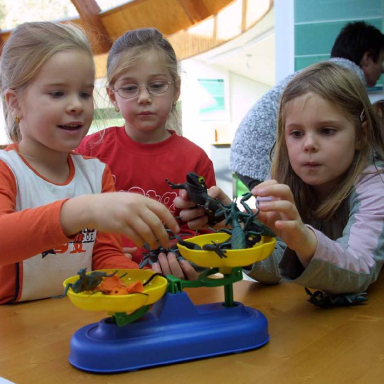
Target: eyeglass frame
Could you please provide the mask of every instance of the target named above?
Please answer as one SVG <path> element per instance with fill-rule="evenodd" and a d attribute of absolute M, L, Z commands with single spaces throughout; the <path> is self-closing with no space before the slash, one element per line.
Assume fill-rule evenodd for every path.
<path fill-rule="evenodd" d="M 165 82 L 163 83 L 168 84 L 168 85 L 167 89 L 163 92 L 159 94 L 153 94 L 148 88 L 150 84 L 153 83 L 157 82 L 155 81 L 151 82 L 152 83 L 142 85 L 137 85 L 138 89 L 137 90 L 137 94 L 134 96 L 128 98 L 126 97 L 121 96 L 119 92 L 120 88 L 121 89 L 125 87 L 117 88 L 119 89 L 112 88 L 113 92 L 115 92 L 122 98 L 126 100 L 129 100 L 134 98 L 140 95 L 140 91 L 142 88 L 146 88 L 147 92 L 152 96 L 161 96 L 165 94 L 169 89 L 169 84 L 174 83 L 175 83 L 175 81 L 171 81 Z M 126 87 L 130 85 L 135 85 L 133 84 L 127 84 Z M 156 81 L 158 82 L 160 82 L 160 81 Z"/>

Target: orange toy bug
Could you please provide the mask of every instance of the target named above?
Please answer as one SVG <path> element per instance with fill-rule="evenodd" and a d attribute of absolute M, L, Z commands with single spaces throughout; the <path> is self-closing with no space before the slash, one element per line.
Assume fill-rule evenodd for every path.
<path fill-rule="evenodd" d="M 143 284 L 139 281 L 129 284 L 124 283 L 119 276 L 114 275 L 104 279 L 102 283 L 94 290 L 99 291 L 105 294 L 110 295 L 124 295 L 132 293 L 142 293 L 144 289 Z"/>

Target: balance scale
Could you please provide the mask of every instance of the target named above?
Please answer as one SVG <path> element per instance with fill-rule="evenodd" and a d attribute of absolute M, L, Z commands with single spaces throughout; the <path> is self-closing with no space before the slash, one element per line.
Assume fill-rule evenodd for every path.
<path fill-rule="evenodd" d="M 227 258 L 220 258 L 214 251 L 192 250 L 178 244 L 181 255 L 188 260 L 207 269 L 201 273 L 197 281 L 185 281 L 172 276 L 156 276 L 145 287 L 143 294 L 115 295 L 105 295 L 100 292 L 96 293 L 84 292 L 76 293 L 69 289 L 68 295 L 73 304 L 82 309 L 93 311 L 107 311 L 111 316 L 96 323 L 90 324 L 76 331 L 71 339 L 69 360 L 72 365 L 81 370 L 98 373 L 111 373 L 127 371 L 232 353 L 237 353 L 261 347 L 269 341 L 268 326 L 267 320 L 261 312 L 233 300 L 233 283 L 242 280 L 242 267 L 264 259 L 272 253 L 276 242 L 275 238 L 263 237 L 261 241 L 251 248 L 226 251 Z M 212 287 L 223 286 L 225 301 L 202 305 L 194 305 L 182 289 L 187 288 Z M 118 270 L 117 275 L 127 274 L 121 278 L 126 283 L 132 283 L 139 280 L 144 283 L 155 273 L 150 270 Z M 202 246 L 214 242 L 221 243 L 230 236 L 221 232 L 197 237 L 185 240 Z M 64 286 L 75 281 L 80 277 L 74 276 L 64 281 Z M 109 274 L 115 270 L 103 270 Z M 217 278 L 217 273 L 221 274 L 222 278 Z"/>

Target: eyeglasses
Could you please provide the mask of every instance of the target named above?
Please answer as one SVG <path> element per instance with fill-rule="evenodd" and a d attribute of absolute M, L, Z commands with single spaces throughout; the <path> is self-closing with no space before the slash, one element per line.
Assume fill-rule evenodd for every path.
<path fill-rule="evenodd" d="M 141 85 L 129 84 L 114 91 L 118 93 L 121 98 L 128 99 L 134 98 L 138 96 L 141 88 L 146 88 L 149 93 L 154 96 L 158 96 L 164 94 L 169 88 L 169 84 L 174 83 L 174 81 L 167 81 L 169 82 L 161 81 L 155 81 L 145 85 Z"/>

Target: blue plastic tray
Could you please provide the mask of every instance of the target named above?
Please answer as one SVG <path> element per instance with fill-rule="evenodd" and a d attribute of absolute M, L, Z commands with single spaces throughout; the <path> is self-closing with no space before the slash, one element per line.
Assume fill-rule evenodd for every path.
<path fill-rule="evenodd" d="M 161 300 L 154 304 L 151 311 L 135 322 L 122 327 L 110 322 L 110 319 L 104 319 L 98 323 L 88 325 L 78 330 L 71 339 L 70 363 L 77 368 L 82 370 L 99 373 L 108 373 L 137 370 L 144 368 L 231 353 L 236 353 L 261 347 L 269 341 L 268 324 L 264 315 L 257 310 L 236 302 L 234 307 L 225 307 L 223 303 L 216 303 L 204 305 L 194 306 L 185 292 L 173 294 L 167 293 Z"/>

